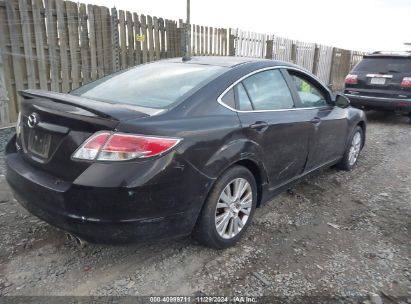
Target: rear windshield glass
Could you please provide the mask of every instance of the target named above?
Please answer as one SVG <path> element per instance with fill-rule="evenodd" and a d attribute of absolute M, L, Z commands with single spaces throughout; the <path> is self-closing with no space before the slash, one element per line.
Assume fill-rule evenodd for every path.
<path fill-rule="evenodd" d="M 145 107 L 156 108 L 168 108 L 173 104 L 178 102 L 227 70 L 226 67 L 193 64 L 175 63 L 166 63 L 154 63 L 143 65 L 113 74 L 83 86 L 71 92 L 71 94 L 87 98 L 115 103 L 128 104 Z"/>
<path fill-rule="evenodd" d="M 364 58 L 354 69 L 354 71 L 368 72 L 385 74 L 386 73 L 411 73 L 411 59 L 403 58 Z"/>

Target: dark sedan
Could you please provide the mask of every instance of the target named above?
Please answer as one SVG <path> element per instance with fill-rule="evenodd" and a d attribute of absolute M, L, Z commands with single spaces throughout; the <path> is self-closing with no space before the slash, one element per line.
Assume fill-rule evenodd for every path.
<path fill-rule="evenodd" d="M 313 75 L 297 66 L 284 62 L 234 57 L 196 57 L 184 62 L 180 59 L 165 60 L 135 67 L 111 75 L 83 86 L 68 94 L 31 90 L 20 92 L 23 98 L 16 134 L 6 146 L 7 179 L 16 198 L 27 210 L 47 222 L 86 240 L 94 242 L 118 242 L 164 238 L 193 234 L 201 243 L 217 248 L 225 248 L 237 242 L 250 224 L 255 208 L 314 170 L 333 165 L 349 171 L 355 165 L 365 140 L 366 121 L 363 111 L 350 107 L 348 99 L 341 95 L 334 95 Z"/>

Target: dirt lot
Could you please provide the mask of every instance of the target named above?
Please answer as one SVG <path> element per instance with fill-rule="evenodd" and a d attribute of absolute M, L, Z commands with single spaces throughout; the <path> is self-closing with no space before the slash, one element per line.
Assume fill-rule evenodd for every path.
<path fill-rule="evenodd" d="M 410 287 L 411 169 L 411 127 L 406 117 L 370 112 L 368 116 L 369 121 L 368 138 L 357 168 L 351 172 L 343 172 L 332 169 L 324 170 L 304 180 L 301 184 L 257 210 L 253 225 L 238 246 L 222 251 L 204 248 L 187 238 L 143 245 L 113 246 L 87 245 L 83 247 L 66 239 L 65 234 L 30 215 L 12 198 L 5 181 L 3 161 L 1 159 L 0 194 L 0 295 L 192 295 L 196 294 L 219 295 L 273 295 L 286 299 L 303 296 L 322 297 L 337 297 L 345 302 L 355 301 L 359 297 L 372 297 L 368 302 L 376 303 L 381 299 L 387 304 L 401 297 L 410 297 Z M 7 131 L 2 131 L 3 138 L 7 136 Z"/>

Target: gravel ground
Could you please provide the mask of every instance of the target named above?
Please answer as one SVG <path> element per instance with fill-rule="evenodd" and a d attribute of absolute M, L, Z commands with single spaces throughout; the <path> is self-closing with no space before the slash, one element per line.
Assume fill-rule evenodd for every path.
<path fill-rule="evenodd" d="M 348 172 L 326 169 L 307 178 L 297 186 L 256 211 L 253 224 L 238 246 L 221 251 L 207 249 L 186 238 L 142 245 L 136 244 L 124 246 L 80 245 L 66 239 L 65 234 L 29 214 L 12 198 L 4 177 L 3 156 L 0 161 L 0 295 L 221 295 L 274 296 L 289 300 L 304 299 L 332 299 L 345 302 L 379 303 L 381 299 L 385 303 L 398 302 L 400 297 L 410 297 L 410 273 L 411 157 L 411 127 L 406 117 L 370 112 L 366 146 L 354 171 Z M 0 130 L 0 147 L 13 130 Z"/>

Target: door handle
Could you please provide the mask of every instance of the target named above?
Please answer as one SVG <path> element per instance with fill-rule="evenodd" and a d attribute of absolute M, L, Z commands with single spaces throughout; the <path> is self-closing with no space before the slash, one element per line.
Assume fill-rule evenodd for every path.
<path fill-rule="evenodd" d="M 310 122 L 314 124 L 319 124 L 321 122 L 321 118 L 317 117 L 314 117 Z"/>
<path fill-rule="evenodd" d="M 250 128 L 253 129 L 257 130 L 259 132 L 264 132 L 268 127 L 268 123 L 264 121 L 259 121 L 255 122 L 256 123 L 250 125 Z"/>

